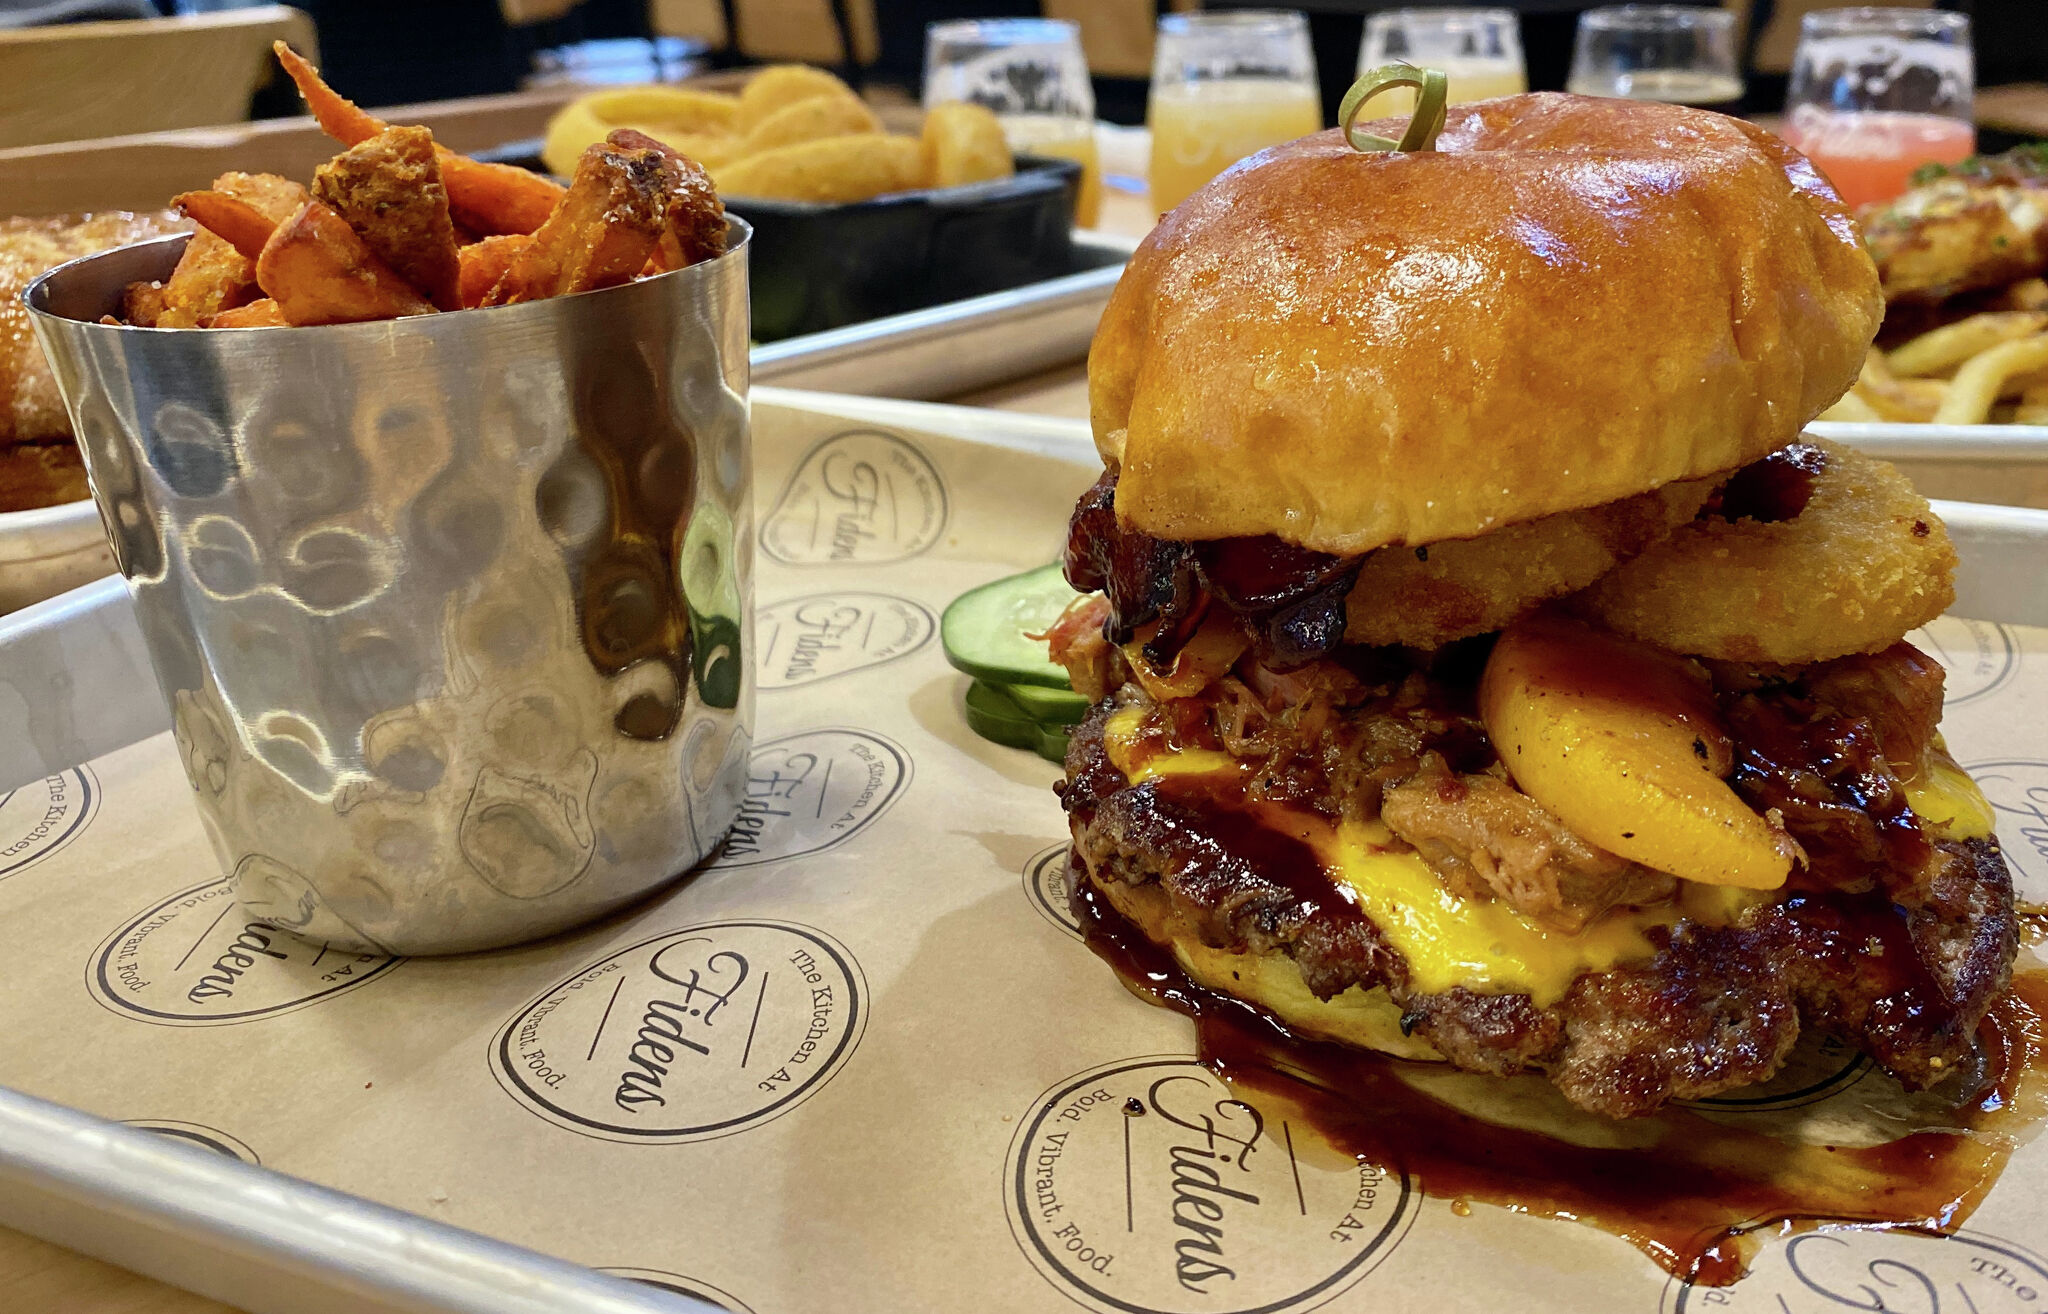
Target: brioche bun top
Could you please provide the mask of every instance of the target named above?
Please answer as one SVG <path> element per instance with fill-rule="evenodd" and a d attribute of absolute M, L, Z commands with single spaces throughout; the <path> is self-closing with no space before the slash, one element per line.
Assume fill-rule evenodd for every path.
<path fill-rule="evenodd" d="M 1839 198 L 1801 154 L 1752 124 L 1688 107 L 1542 93 L 1452 107 L 1436 151 L 1360 153 L 1334 129 L 1267 150 L 1226 171 L 1163 219 L 1137 250 L 1105 310 L 1089 359 L 1092 426 L 1105 461 L 1119 466 L 1118 517 L 1157 538 L 1200 539 L 1269 534 L 1315 550 L 1350 555 L 1386 545 L 1473 537 L 1502 525 L 1599 504 L 1751 461 L 1785 444 L 1854 381 L 1883 312 L 1876 273 Z"/>

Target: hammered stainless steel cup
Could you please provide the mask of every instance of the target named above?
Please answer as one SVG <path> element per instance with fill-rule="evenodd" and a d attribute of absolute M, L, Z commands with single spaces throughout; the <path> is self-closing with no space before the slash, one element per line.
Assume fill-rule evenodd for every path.
<path fill-rule="evenodd" d="M 506 945 L 574 926 L 658 888 L 709 855 L 739 812 L 752 728 L 747 228 L 733 223 L 734 248 L 719 260 L 616 288 L 521 305 L 364 324 L 301 328 L 154 330 L 100 323 L 129 283 L 168 276 L 186 238 L 166 238 L 66 264 L 25 293 L 82 445 L 99 509 L 140 617 L 204 826 L 242 904 L 261 920 L 337 947 L 394 954 L 446 953 Z"/>

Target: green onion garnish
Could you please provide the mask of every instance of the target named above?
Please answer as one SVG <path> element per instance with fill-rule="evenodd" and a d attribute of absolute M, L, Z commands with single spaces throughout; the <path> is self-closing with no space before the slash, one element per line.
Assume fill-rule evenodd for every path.
<path fill-rule="evenodd" d="M 1338 119 L 1349 145 L 1363 152 L 1432 150 L 1445 124 L 1448 82 L 1446 73 L 1398 62 L 1373 68 L 1357 78 L 1342 99 Z M 1383 90 L 1394 87 L 1413 87 L 1417 93 L 1416 105 L 1402 136 L 1396 140 L 1361 132 L 1353 127 L 1365 103 Z"/>

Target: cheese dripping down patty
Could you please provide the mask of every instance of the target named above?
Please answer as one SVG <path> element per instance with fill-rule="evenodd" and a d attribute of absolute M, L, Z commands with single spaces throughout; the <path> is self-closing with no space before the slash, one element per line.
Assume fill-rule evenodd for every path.
<path fill-rule="evenodd" d="M 1310 813 L 1274 808 L 1272 814 L 1316 852 L 1334 888 L 1365 916 L 1406 960 L 1413 990 L 1434 995 L 1461 986 L 1480 992 L 1527 994 L 1539 1009 L 1559 1002 L 1579 976 L 1650 958 L 1656 952 L 1646 932 L 1685 920 L 1727 926 L 1752 907 L 1773 901 L 1774 892 L 1681 880 L 1674 900 L 1656 907 L 1617 910 L 1574 935 L 1543 929 L 1503 902 L 1467 900 L 1451 893 L 1422 858 L 1379 823 L 1332 822 Z M 1239 760 L 1220 750 L 1170 747 L 1144 734 L 1145 708 L 1134 704 L 1112 713 L 1103 730 L 1108 758 L 1132 785 L 1174 776 L 1213 776 L 1225 784 L 1239 780 L 1247 771 Z M 1915 779 L 1904 782 L 1909 804 L 1931 837 L 1949 840 L 1984 838 L 1992 833 L 1992 811 L 1974 782 L 1953 763 L 1938 740 Z"/>

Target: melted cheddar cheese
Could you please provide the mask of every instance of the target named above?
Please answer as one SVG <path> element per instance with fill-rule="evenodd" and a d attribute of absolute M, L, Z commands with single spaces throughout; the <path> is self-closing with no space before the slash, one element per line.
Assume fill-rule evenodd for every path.
<path fill-rule="evenodd" d="M 1646 932 L 1687 919 L 1706 925 L 1727 925 L 1773 893 L 1680 880 L 1677 900 L 1655 908 L 1617 911 L 1575 935 L 1544 929 L 1501 901 L 1469 901 L 1450 892 L 1420 855 L 1398 842 L 1383 824 L 1309 824 L 1302 836 L 1318 853 L 1332 882 L 1406 959 L 1414 989 L 1435 994 L 1460 986 L 1484 992 L 1528 994 L 1538 1008 L 1557 1003 L 1580 975 L 1650 958 L 1655 950 Z M 1144 709 L 1133 705 L 1113 713 L 1104 726 L 1105 749 L 1111 760 L 1133 785 L 1169 776 L 1242 773 L 1243 763 L 1218 750 L 1164 748 L 1144 735 Z M 1915 780 L 1904 783 L 1911 807 L 1935 837 L 1947 839 L 1972 838 L 1991 834 L 1991 810 L 1973 781 L 1937 746 Z"/>

